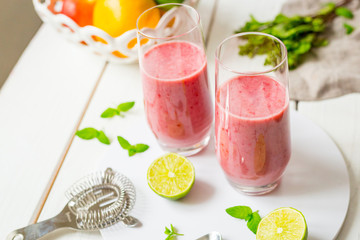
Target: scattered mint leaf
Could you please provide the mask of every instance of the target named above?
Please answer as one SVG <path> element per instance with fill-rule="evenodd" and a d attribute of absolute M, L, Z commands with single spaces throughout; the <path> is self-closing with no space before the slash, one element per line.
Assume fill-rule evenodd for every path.
<path fill-rule="evenodd" d="M 170 229 L 167 227 L 165 227 L 165 231 L 164 233 L 168 236 L 165 239 L 165 240 L 169 240 L 173 239 L 177 236 L 182 236 L 185 234 L 181 234 L 177 232 L 177 231 L 171 223 L 170 225 Z"/>
<path fill-rule="evenodd" d="M 103 131 L 99 131 L 98 133 L 99 133 L 97 137 L 98 140 L 102 143 L 109 145 L 110 143 L 109 139 L 108 138 Z"/>
<path fill-rule="evenodd" d="M 111 108 L 109 108 L 105 110 L 101 115 L 102 118 L 110 118 L 116 115 L 119 115 L 119 111 L 117 109 Z"/>
<path fill-rule="evenodd" d="M 251 217 L 247 223 L 248 228 L 255 234 L 256 234 L 258 226 L 259 222 L 260 224 L 261 219 L 260 214 L 259 216 L 258 211 L 251 213 Z"/>
<path fill-rule="evenodd" d="M 146 151 L 149 147 L 148 145 L 144 144 L 136 144 L 135 147 L 136 152 L 138 152 L 138 153 Z"/>
<path fill-rule="evenodd" d="M 139 144 L 131 145 L 127 140 L 120 136 L 118 136 L 118 140 L 120 144 L 123 149 L 128 150 L 129 157 L 130 156 L 132 156 L 136 154 L 137 153 L 145 152 L 149 147 L 148 145 L 140 143 Z"/>
<path fill-rule="evenodd" d="M 352 33 L 353 32 L 355 28 L 351 25 L 346 23 L 344 23 L 344 27 L 346 30 L 346 34 L 348 34 L 348 35 Z"/>
<path fill-rule="evenodd" d="M 250 207 L 246 206 L 235 206 L 233 207 L 227 208 L 226 211 L 230 216 L 240 219 L 245 220 L 247 223 L 248 228 L 255 234 L 256 234 L 258 225 L 260 223 L 261 219 L 260 214 L 259 216 L 258 211 L 253 212 Z"/>
<path fill-rule="evenodd" d="M 132 108 L 134 106 L 135 102 L 124 102 L 126 103 L 122 103 L 118 105 L 117 109 L 122 112 L 126 112 Z"/>
<path fill-rule="evenodd" d="M 95 138 L 98 136 L 98 131 L 96 129 L 92 128 L 85 128 L 81 130 L 77 130 L 76 135 L 79 137 L 83 139 L 88 140 Z"/>
<path fill-rule="evenodd" d="M 122 112 L 126 112 L 130 110 L 135 104 L 135 102 L 126 102 L 119 104 L 117 107 L 117 109 L 113 108 L 107 108 L 101 115 L 102 118 L 110 118 L 116 115 L 123 117 L 124 116 L 120 113 Z"/>
<path fill-rule="evenodd" d="M 131 145 L 127 140 L 120 136 L 117 137 L 120 144 L 123 149 L 129 149 L 129 148 Z"/>
<path fill-rule="evenodd" d="M 341 16 L 348 19 L 353 19 L 354 15 L 353 15 L 352 11 L 345 7 L 337 7 L 335 11 L 336 15 Z"/>
<path fill-rule="evenodd" d="M 245 220 L 246 218 L 252 214 L 252 211 L 250 207 L 246 206 L 234 206 L 236 207 L 227 208 L 226 211 L 230 216 L 241 219 Z"/>
<path fill-rule="evenodd" d="M 110 143 L 110 141 L 103 131 L 99 131 L 93 128 L 85 128 L 81 130 L 78 130 L 76 133 L 76 135 L 79 137 L 83 139 L 88 140 L 95 138 L 96 138 L 102 143 L 109 145 Z"/>

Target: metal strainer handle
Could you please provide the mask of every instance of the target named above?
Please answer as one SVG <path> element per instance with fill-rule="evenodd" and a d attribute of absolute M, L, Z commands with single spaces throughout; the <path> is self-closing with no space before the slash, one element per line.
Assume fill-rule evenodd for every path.
<path fill-rule="evenodd" d="M 67 205 L 58 215 L 52 218 L 43 221 L 38 223 L 36 223 L 20 229 L 18 229 L 12 232 L 7 236 L 6 240 L 35 240 L 57 229 L 62 228 L 73 228 L 77 229 L 76 222 L 76 218 L 73 214 L 72 215 Z"/>

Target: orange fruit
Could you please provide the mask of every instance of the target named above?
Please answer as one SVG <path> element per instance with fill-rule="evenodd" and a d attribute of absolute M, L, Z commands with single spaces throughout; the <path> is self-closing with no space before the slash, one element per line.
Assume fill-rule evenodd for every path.
<path fill-rule="evenodd" d="M 103 30 L 113 37 L 117 37 L 129 30 L 136 28 L 136 21 L 140 14 L 149 8 L 155 6 L 155 2 L 152 0 L 97 0 L 94 8 L 93 17 L 93 25 Z M 157 24 L 160 18 L 160 11 L 157 11 L 157 14 L 152 14 L 147 21 L 147 27 L 154 28 Z"/>

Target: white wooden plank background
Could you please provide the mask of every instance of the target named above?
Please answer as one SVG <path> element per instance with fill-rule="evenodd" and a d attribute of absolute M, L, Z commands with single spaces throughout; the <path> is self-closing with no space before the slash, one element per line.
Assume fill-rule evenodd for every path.
<path fill-rule="evenodd" d="M 81 114 L 83 108 L 104 66 L 104 61 L 66 41 L 49 26 L 43 25 L 34 38 L 20 59 L 1 91 L 0 98 L 0 194 L 0 239 L 4 239 L 9 232 L 15 229 L 29 224 L 45 190 L 62 153 Z"/>

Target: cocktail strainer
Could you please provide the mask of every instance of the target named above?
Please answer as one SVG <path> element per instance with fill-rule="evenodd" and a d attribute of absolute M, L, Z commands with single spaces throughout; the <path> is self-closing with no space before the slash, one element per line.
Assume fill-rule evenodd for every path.
<path fill-rule="evenodd" d="M 129 227 L 135 227 L 139 222 L 137 219 L 128 215 L 128 213 L 134 206 L 136 195 L 134 186 L 127 177 L 108 168 L 105 172 L 99 172 L 91 174 L 83 178 L 76 183 L 66 192 L 66 196 L 70 199 L 68 203 L 58 215 L 52 218 L 14 231 L 8 235 L 7 240 L 35 240 L 59 228 L 70 228 L 82 230 L 95 230 L 107 227 L 121 221 L 125 225 Z"/>

